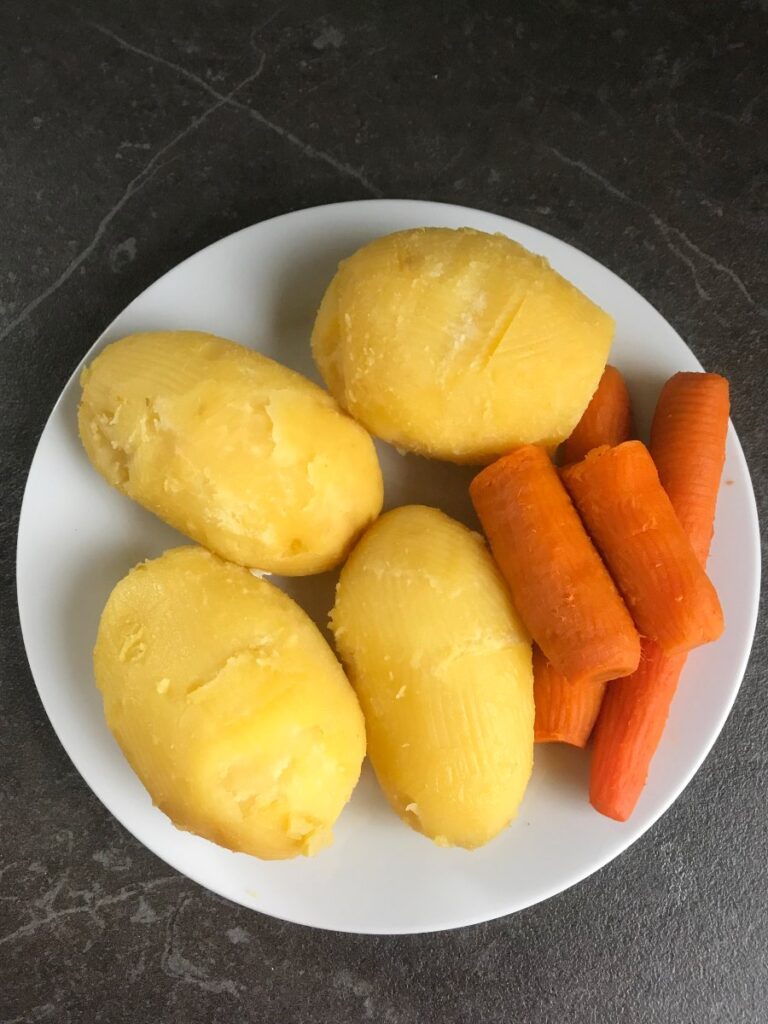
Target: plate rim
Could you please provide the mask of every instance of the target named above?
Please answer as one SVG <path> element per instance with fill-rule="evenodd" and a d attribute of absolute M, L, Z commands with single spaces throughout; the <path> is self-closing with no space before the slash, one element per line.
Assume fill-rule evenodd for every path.
<path fill-rule="evenodd" d="M 664 800 L 657 813 L 637 831 L 630 831 L 606 856 L 596 859 L 584 871 L 576 871 L 565 884 L 557 882 L 528 900 L 490 914 L 482 912 L 476 916 L 466 915 L 459 921 L 386 928 L 345 927 L 306 921 L 296 915 L 275 913 L 238 900 L 192 871 L 176 867 L 154 844 L 139 837 L 121 812 L 117 813 L 86 776 L 80 765 L 80 759 L 62 737 L 35 675 L 24 625 L 20 571 L 23 527 L 31 477 L 45 435 L 71 384 L 117 321 L 122 317 L 153 288 L 172 274 L 235 238 L 267 224 L 342 207 L 429 207 L 466 213 L 470 218 L 477 214 L 493 217 L 511 227 L 519 227 L 555 241 L 631 292 L 663 320 L 681 341 L 700 370 L 704 369 L 695 354 L 666 317 L 641 293 L 610 268 L 585 251 L 551 233 L 495 211 L 426 199 L 388 197 L 364 199 L 312 205 L 284 212 L 238 229 L 213 241 L 167 269 L 130 300 L 103 329 L 85 352 L 64 382 L 39 434 L 26 476 L 18 520 L 15 567 L 17 611 L 25 654 L 38 697 L 55 736 L 85 784 L 104 807 L 134 839 L 174 871 L 235 905 L 296 925 L 347 934 L 392 935 L 430 934 L 478 925 L 523 911 L 567 891 L 601 870 L 644 836 L 668 811 L 684 791 L 709 755 L 720 736 L 740 691 L 753 646 L 759 610 L 762 569 L 761 557 L 756 560 L 755 593 L 745 618 L 749 641 L 741 651 L 733 676 L 734 684 L 730 699 L 723 706 L 711 735 L 698 754 L 686 767 L 681 781 Z M 746 481 L 751 540 L 760 554 L 760 525 L 753 484 L 744 450 L 733 422 L 729 420 L 729 438 Z"/>

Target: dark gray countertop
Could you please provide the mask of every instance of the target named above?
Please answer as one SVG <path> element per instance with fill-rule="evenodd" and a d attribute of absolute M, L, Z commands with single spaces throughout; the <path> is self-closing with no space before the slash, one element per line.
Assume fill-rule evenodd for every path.
<path fill-rule="evenodd" d="M 571 891 L 511 918 L 453 933 L 403 938 L 368 938 L 316 932 L 275 921 L 220 900 L 175 873 L 134 841 L 97 801 L 72 767 L 47 722 L 28 671 L 15 614 L 13 567 L 16 520 L 26 472 L 47 413 L 68 376 L 96 335 L 131 298 L 179 260 L 237 228 L 298 207 L 370 196 L 425 197 L 485 208 L 531 223 L 590 252 L 647 296 L 677 328 L 707 368 L 725 373 L 732 381 L 733 417 L 748 456 L 762 514 L 768 498 L 765 378 L 768 371 L 768 14 L 760 3 L 589 4 L 570 0 L 514 4 L 201 2 L 3 2 L 0 12 L 0 193 L 0 337 L 3 343 L 2 685 L 0 710 L 0 1022 L 360 1022 L 533 1022 L 745 1022 L 768 1021 L 768 697 L 768 641 L 763 617 L 743 687 L 720 740 L 689 788 L 660 822 L 622 857 Z M 233 104 L 221 98 L 247 79 Z"/>

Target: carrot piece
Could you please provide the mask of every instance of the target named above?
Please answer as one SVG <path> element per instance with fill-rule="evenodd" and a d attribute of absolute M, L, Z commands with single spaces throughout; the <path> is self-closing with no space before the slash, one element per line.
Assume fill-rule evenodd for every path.
<path fill-rule="evenodd" d="M 716 592 L 690 543 L 662 485 L 648 449 L 640 441 L 628 441 L 616 447 L 595 449 L 579 464 L 563 468 L 562 477 L 590 534 L 601 553 L 642 634 L 656 642 L 667 655 L 682 653 L 719 637 L 723 629 L 723 615 Z"/>
<path fill-rule="evenodd" d="M 589 679 L 597 681 L 611 679 L 633 672 L 639 661 L 639 638 L 626 607 L 585 530 L 548 455 L 543 449 L 527 444 L 489 465 L 473 480 L 469 491 L 497 562 L 507 582 L 519 614 L 549 661 L 574 684 Z"/>
<path fill-rule="evenodd" d="M 626 821 L 634 809 L 647 780 L 650 763 L 661 739 L 680 674 L 687 658 L 686 654 L 666 656 L 656 644 L 644 637 L 640 666 L 634 674 L 608 684 L 594 731 L 590 775 L 590 802 L 597 811 L 618 821 Z"/>
<path fill-rule="evenodd" d="M 581 747 L 585 746 L 598 714 L 607 683 L 589 680 L 575 685 L 560 673 L 534 647 L 535 738 L 537 742 L 563 741 Z M 566 464 L 579 461 L 590 451 L 603 445 L 618 445 L 633 435 L 633 419 L 629 393 L 624 378 L 615 367 L 607 365 L 595 393 L 576 427 L 561 449 L 562 462 Z"/>
<path fill-rule="evenodd" d="M 621 373 L 613 366 L 607 364 L 596 390 L 580 420 L 562 447 L 561 452 L 563 464 L 579 462 L 593 449 L 603 445 L 615 446 L 633 437 L 633 419 L 630 398 L 626 383 Z"/>
<path fill-rule="evenodd" d="M 657 405 L 651 430 L 650 451 L 656 465 L 661 482 L 700 561 L 705 565 L 713 535 L 716 500 L 725 457 L 725 444 L 729 418 L 729 389 L 727 380 L 720 375 L 708 373 L 685 372 L 676 374 L 664 385 Z"/>
<path fill-rule="evenodd" d="M 533 651 L 534 701 L 535 709 L 534 738 L 536 742 L 564 742 L 581 748 L 586 745 L 598 714 L 607 682 L 588 679 L 575 683 L 568 679 L 548 661 L 539 647 L 534 644 Z"/>
<path fill-rule="evenodd" d="M 712 374 L 688 373 L 674 375 L 666 384 L 659 399 L 651 431 L 652 453 L 674 508 L 703 566 L 706 561 L 713 530 L 716 501 L 724 459 L 729 412 L 728 385 L 724 378 Z M 640 666 L 635 674 L 615 681 L 608 687 L 594 731 L 589 800 L 597 811 L 622 822 L 630 818 L 647 780 L 650 764 L 659 744 L 686 656 L 667 657 L 653 642 L 644 639 Z"/>

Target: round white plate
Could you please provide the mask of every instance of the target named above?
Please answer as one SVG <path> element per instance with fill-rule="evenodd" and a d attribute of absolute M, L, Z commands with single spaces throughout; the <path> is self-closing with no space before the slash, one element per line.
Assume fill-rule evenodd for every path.
<path fill-rule="evenodd" d="M 18 602 L 28 658 L 44 707 L 65 749 L 92 790 L 127 829 L 166 862 L 204 886 L 240 904 L 286 920 L 324 928 L 363 933 L 414 933 L 458 927 L 512 913 L 566 889 L 617 856 L 659 818 L 689 781 L 716 739 L 735 698 L 747 660 L 756 621 L 760 560 L 756 511 L 749 475 L 737 436 L 731 427 L 710 569 L 725 611 L 727 629 L 722 639 L 690 657 L 646 788 L 632 820 L 622 825 L 596 814 L 587 800 L 588 756 L 583 752 L 556 746 L 537 747 L 533 778 L 516 821 L 505 833 L 478 852 L 440 849 L 402 824 L 385 803 L 368 768 L 336 828 L 335 845 L 315 858 L 273 864 L 230 852 L 178 830 L 152 804 L 106 728 L 92 676 L 91 654 L 100 612 L 112 587 L 136 562 L 183 542 L 182 537 L 109 487 L 90 466 L 77 437 L 78 370 L 66 385 L 41 437 L 27 483 L 18 539 Z M 701 367 L 674 329 L 631 287 L 586 255 L 541 231 L 485 212 L 428 202 L 373 200 L 302 210 L 247 228 L 205 249 L 165 275 L 127 307 L 84 357 L 86 363 L 102 345 L 134 331 L 185 328 L 212 332 L 251 346 L 318 380 L 309 352 L 309 334 L 318 302 L 340 259 L 377 235 L 419 225 L 467 226 L 507 234 L 540 254 L 616 318 L 617 332 L 611 358 L 627 376 L 641 429 L 646 427 L 661 383 L 677 370 Z M 417 502 L 435 505 L 470 523 L 475 522 L 465 489 L 473 471 L 400 455 L 380 444 L 388 506 Z M 285 587 L 323 625 L 332 604 L 334 575 L 285 581 Z"/>

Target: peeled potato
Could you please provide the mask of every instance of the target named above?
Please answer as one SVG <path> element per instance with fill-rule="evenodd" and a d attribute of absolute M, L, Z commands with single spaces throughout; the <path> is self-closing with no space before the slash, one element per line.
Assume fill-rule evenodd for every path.
<path fill-rule="evenodd" d="M 178 826 L 231 849 L 267 859 L 281 859 L 315 852 L 332 842 L 332 827 L 358 780 L 365 751 L 364 723 L 356 697 L 333 653 L 313 623 L 294 602 L 274 586 L 198 547 L 181 547 L 136 567 L 115 587 L 102 614 L 94 654 L 95 677 L 103 698 L 106 720 L 125 755 L 156 804 Z"/>
<path fill-rule="evenodd" d="M 399 232 L 373 241 L 342 262 L 321 303 L 312 335 L 313 354 L 324 380 L 341 405 L 374 434 L 404 449 L 455 462 L 486 462 L 525 442 L 555 446 L 571 433 L 597 387 L 608 356 L 614 323 L 603 311 L 549 266 L 548 262 L 506 237 L 467 229 L 423 228 Z"/>
<path fill-rule="evenodd" d="M 369 756 L 383 790 L 396 812 L 412 827 L 440 844 L 476 848 L 498 834 L 514 818 L 532 769 L 534 715 L 530 640 L 516 613 L 504 585 L 481 538 L 436 509 L 410 505 L 387 513 L 366 532 L 342 570 L 331 620 L 336 645 L 361 702 L 366 722 Z"/>
<path fill-rule="evenodd" d="M 108 482 L 190 537 L 233 562 L 285 575 L 301 575 L 326 571 L 342 559 L 358 534 L 380 511 L 383 494 L 381 472 L 370 435 L 339 410 L 334 400 L 309 380 L 254 351 L 212 335 L 184 331 L 137 334 L 108 345 L 82 373 L 79 433 L 90 460 Z"/>

